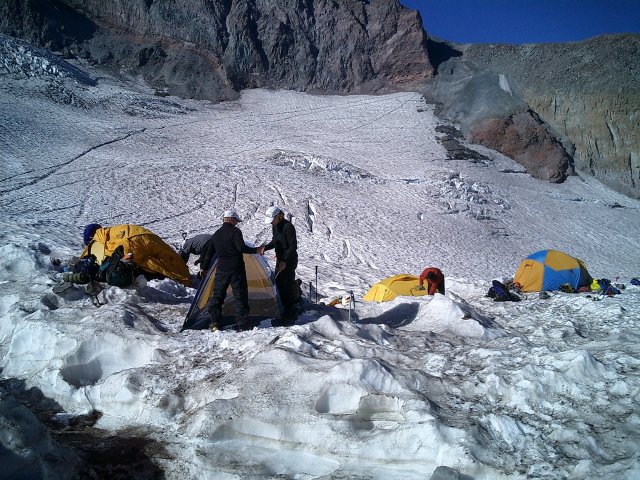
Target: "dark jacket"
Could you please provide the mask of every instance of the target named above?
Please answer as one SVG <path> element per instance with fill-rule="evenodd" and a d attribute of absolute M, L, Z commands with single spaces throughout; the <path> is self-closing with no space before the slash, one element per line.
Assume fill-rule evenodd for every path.
<path fill-rule="evenodd" d="M 189 259 L 190 254 L 201 255 L 205 248 L 207 242 L 212 238 L 212 234 L 200 234 L 193 237 L 186 239 L 182 245 L 178 253 L 185 262 L 186 263 Z"/>
<path fill-rule="evenodd" d="M 245 244 L 241 230 L 229 223 L 224 223 L 213 235 L 211 239 L 207 244 L 200 258 L 200 266 L 202 270 L 209 270 L 213 259 L 216 255 L 218 259 L 217 269 L 221 271 L 231 272 L 236 271 L 245 271 L 245 267 L 243 257 L 243 253 L 255 254 L 257 250 L 255 247 L 250 247 Z"/>
<path fill-rule="evenodd" d="M 275 225 L 272 225 L 272 240 L 264 246 L 265 250 L 270 250 L 275 248 L 276 257 L 278 261 L 290 262 L 298 259 L 297 250 L 297 241 L 295 228 L 292 223 L 285 219 Z"/>

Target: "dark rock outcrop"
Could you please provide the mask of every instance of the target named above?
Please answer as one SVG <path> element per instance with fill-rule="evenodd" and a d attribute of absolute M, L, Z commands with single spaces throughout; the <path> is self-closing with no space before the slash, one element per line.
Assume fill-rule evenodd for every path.
<path fill-rule="evenodd" d="M 453 160 L 461 160 L 480 161 L 489 160 L 489 158 L 476 151 L 469 148 L 462 144 L 461 141 L 463 137 L 462 133 L 454 127 L 446 125 L 438 125 L 435 129 L 436 132 L 445 134 L 437 139 L 447 152 L 447 158 Z"/>
<path fill-rule="evenodd" d="M 358 0 L 223 0 L 214 2 L 206 0 L 175 0 L 171 2 L 139 0 L 0 0 L 0 13 L 4 14 L 0 32 L 86 58 L 96 63 L 136 75 L 142 74 L 149 83 L 161 92 L 217 101 L 235 97 L 240 89 L 258 87 L 288 88 L 313 92 L 358 93 L 376 93 L 414 89 L 433 74 L 427 51 L 427 39 L 418 13 L 401 6 L 397 0 L 374 2 Z"/>

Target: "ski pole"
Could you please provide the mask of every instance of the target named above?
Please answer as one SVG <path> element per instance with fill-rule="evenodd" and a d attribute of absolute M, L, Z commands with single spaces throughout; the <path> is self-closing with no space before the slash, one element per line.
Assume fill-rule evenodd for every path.
<path fill-rule="evenodd" d="M 312 298 L 312 285 L 313 285 L 311 281 L 309 283 L 309 298 L 310 302 Z"/>
<path fill-rule="evenodd" d="M 349 304 L 349 322 L 352 322 L 351 313 L 353 307 L 354 313 L 354 318 L 353 323 L 355 323 L 355 300 L 354 296 L 353 291 L 350 291 Z"/>
<path fill-rule="evenodd" d="M 315 303 L 318 304 L 318 267 L 316 264 L 315 269 L 315 282 L 316 288 Z"/>
<path fill-rule="evenodd" d="M 354 318 L 353 316 L 354 321 L 352 322 L 351 317 L 351 310 L 352 308 L 355 310 L 354 300 L 353 295 L 353 291 L 350 291 L 349 294 L 349 323 L 356 323 L 355 322 L 355 311 L 353 313 L 354 313 Z"/>

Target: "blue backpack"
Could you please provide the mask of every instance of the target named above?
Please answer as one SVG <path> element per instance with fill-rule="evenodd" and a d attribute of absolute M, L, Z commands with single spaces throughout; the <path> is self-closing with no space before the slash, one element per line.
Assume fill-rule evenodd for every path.
<path fill-rule="evenodd" d="M 604 278 L 602 279 L 598 279 L 598 283 L 599 283 L 601 289 L 601 293 L 605 295 L 610 296 L 616 295 L 621 293 L 619 289 L 612 285 L 610 280 Z"/>
<path fill-rule="evenodd" d="M 497 280 L 492 280 L 492 286 L 489 290 L 487 294 L 488 297 L 494 298 L 494 301 L 502 302 L 503 301 L 520 301 L 520 297 L 515 294 L 510 292 L 508 288 L 502 283 Z"/>

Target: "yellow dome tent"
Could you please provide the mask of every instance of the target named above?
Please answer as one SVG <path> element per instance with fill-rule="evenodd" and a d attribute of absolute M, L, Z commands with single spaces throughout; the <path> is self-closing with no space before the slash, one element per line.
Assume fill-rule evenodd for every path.
<path fill-rule="evenodd" d="M 373 285 L 363 298 L 364 301 L 372 301 L 381 302 L 393 300 L 397 296 L 423 296 L 428 294 L 428 290 L 418 290 L 419 282 L 419 277 L 407 274 L 399 274 L 387 278 Z"/>
<path fill-rule="evenodd" d="M 125 224 L 109 227 L 99 228 L 95 233 L 90 247 L 85 247 L 82 257 L 90 253 L 96 256 L 97 261 L 100 265 L 107 256 L 111 255 L 118 246 L 123 245 L 125 255 L 132 252 L 134 263 L 144 271 L 156 273 L 172 279 L 186 286 L 190 285 L 189 271 L 186 264 L 173 248 L 168 245 L 157 235 L 141 226 L 129 224 Z"/>

